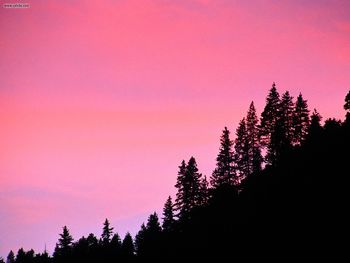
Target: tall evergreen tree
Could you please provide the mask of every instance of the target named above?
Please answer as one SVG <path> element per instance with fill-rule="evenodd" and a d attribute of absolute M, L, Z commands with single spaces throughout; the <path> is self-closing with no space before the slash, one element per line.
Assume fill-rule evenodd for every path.
<path fill-rule="evenodd" d="M 318 112 L 316 109 L 314 109 L 311 115 L 310 120 L 310 125 L 309 129 L 308 136 L 309 137 L 317 136 L 322 130 L 321 122 L 322 118 L 322 117 Z"/>
<path fill-rule="evenodd" d="M 148 231 L 154 234 L 162 233 L 161 232 L 162 230 L 159 221 L 158 216 L 156 212 L 155 212 L 149 216 L 148 221 L 146 227 Z"/>
<path fill-rule="evenodd" d="M 200 206 L 204 206 L 208 203 L 209 195 L 209 185 L 206 176 L 202 176 L 201 174 L 200 187 L 200 194 L 198 200 L 198 205 Z"/>
<path fill-rule="evenodd" d="M 281 138 L 280 138 L 283 133 L 281 129 L 282 127 L 281 121 L 279 123 L 281 109 L 280 108 L 281 103 L 280 102 L 280 97 L 274 82 L 266 99 L 266 104 L 263 111 L 261 115 L 260 127 L 259 131 L 261 144 L 263 147 L 267 147 L 267 152 L 265 158 L 267 164 L 273 165 L 277 158 L 278 150 L 280 144 Z"/>
<path fill-rule="evenodd" d="M 247 115 L 246 120 L 246 125 L 247 155 L 248 153 L 247 160 L 248 158 L 247 167 L 248 173 L 247 175 L 260 172 L 261 170 L 262 159 L 260 142 L 259 138 L 258 123 L 258 119 L 256 113 L 256 108 L 255 110 L 254 102 L 251 102 Z"/>
<path fill-rule="evenodd" d="M 210 182 L 213 187 L 217 188 L 223 185 L 233 185 L 235 177 L 233 161 L 233 153 L 232 149 L 233 145 L 233 141 L 230 138 L 230 131 L 225 127 L 222 133 L 220 140 L 220 146 L 219 153 L 216 159 L 216 167 L 212 174 Z"/>
<path fill-rule="evenodd" d="M 130 233 L 128 232 L 127 232 L 123 240 L 121 250 L 122 254 L 124 258 L 128 258 L 129 259 L 133 257 L 135 252 L 135 249 L 132 237 Z"/>
<path fill-rule="evenodd" d="M 179 217 L 184 214 L 188 213 L 191 207 L 190 206 L 190 185 L 187 178 L 187 171 L 186 173 L 187 168 L 184 159 L 180 164 L 178 173 L 177 182 L 175 186 L 177 189 L 175 205 L 176 210 L 178 214 L 176 215 Z"/>
<path fill-rule="evenodd" d="M 147 231 L 146 227 L 144 223 L 142 223 L 141 228 L 138 232 L 135 237 L 135 249 L 138 256 L 143 256 L 145 253 L 145 248 L 147 240 L 146 235 L 147 235 Z"/>
<path fill-rule="evenodd" d="M 98 245 L 98 240 L 96 236 L 94 234 L 90 233 L 87 238 L 87 242 L 89 247 L 97 247 Z"/>
<path fill-rule="evenodd" d="M 73 241 L 73 237 L 71 236 L 67 227 L 68 226 L 64 226 L 63 229 L 63 233 L 61 234 L 57 244 L 56 245 L 54 254 L 55 258 L 56 256 L 60 257 L 62 256 L 64 257 L 68 255 L 71 251 Z"/>
<path fill-rule="evenodd" d="M 293 97 L 289 95 L 291 94 L 287 91 L 282 95 L 280 107 L 280 116 L 282 124 L 281 125 L 283 134 L 282 135 L 287 145 L 292 145 L 293 137 L 293 128 L 294 106 Z"/>
<path fill-rule="evenodd" d="M 345 98 L 345 102 L 344 107 L 345 110 L 350 111 L 350 90 L 349 90 Z"/>
<path fill-rule="evenodd" d="M 200 186 L 201 175 L 198 171 L 197 164 L 195 158 L 191 157 L 187 164 L 183 160 L 179 168 L 177 182 L 175 186 L 178 190 L 176 195 L 176 199 L 175 206 L 178 213 L 177 216 L 182 219 L 186 219 L 191 209 L 199 205 L 199 203 L 201 192 L 201 184 Z"/>
<path fill-rule="evenodd" d="M 236 184 L 245 178 L 249 175 L 249 147 L 248 143 L 246 125 L 246 121 L 244 117 L 239 123 L 239 124 L 236 130 L 236 136 L 234 146 L 234 160 L 235 166 Z"/>
<path fill-rule="evenodd" d="M 199 205 L 200 205 L 201 193 L 201 188 L 200 181 L 202 176 L 203 175 L 198 172 L 198 169 L 196 161 L 194 157 L 192 156 L 189 160 L 187 164 L 186 171 L 186 177 L 190 187 L 190 197 L 189 195 L 190 201 L 190 209 L 191 209 Z"/>
<path fill-rule="evenodd" d="M 15 263 L 15 256 L 13 251 L 11 250 L 8 255 L 7 258 L 6 263 Z"/>
<path fill-rule="evenodd" d="M 276 87 L 276 83 L 273 83 L 268 95 L 266 99 L 266 104 L 262 113 L 261 112 L 260 131 L 261 141 L 263 145 L 263 146 L 267 146 L 269 143 L 271 139 L 271 135 L 273 134 L 280 110 L 280 97 Z"/>
<path fill-rule="evenodd" d="M 113 233 L 113 229 L 114 228 L 110 227 L 110 224 L 107 218 L 106 217 L 104 224 L 103 231 L 101 236 L 103 244 L 109 244 L 109 243 L 111 239 L 111 237 Z"/>
<path fill-rule="evenodd" d="M 16 263 L 26 263 L 26 253 L 23 248 L 20 248 L 17 253 L 16 258 Z"/>
<path fill-rule="evenodd" d="M 122 244 L 121 239 L 118 233 L 115 233 L 112 238 L 110 242 L 111 247 L 115 250 L 119 250 L 120 249 Z"/>
<path fill-rule="evenodd" d="M 169 196 L 166 201 L 163 210 L 163 222 L 162 227 L 165 232 L 169 232 L 173 230 L 174 224 L 175 223 L 174 216 L 173 205 L 171 196 Z"/>
<path fill-rule="evenodd" d="M 307 102 L 307 100 L 304 100 L 302 94 L 300 93 L 298 97 L 295 105 L 294 114 L 293 127 L 294 125 L 294 137 L 293 135 L 294 141 L 294 145 L 301 145 L 301 144 L 306 138 L 309 127 L 309 121 L 310 123 L 309 116 L 309 112 Z"/>

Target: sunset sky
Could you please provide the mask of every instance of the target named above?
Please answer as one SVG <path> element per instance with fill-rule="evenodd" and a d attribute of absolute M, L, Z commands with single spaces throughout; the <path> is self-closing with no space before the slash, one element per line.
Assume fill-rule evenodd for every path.
<path fill-rule="evenodd" d="M 14 1 L 29 3 L 31 8 L 21 9 L 3 8 L 3 4 L 12 2 L 0 0 L 0 256 L 6 257 L 10 249 L 17 251 L 21 246 L 41 252 L 46 246 L 51 253 L 63 226 L 67 225 L 75 239 L 92 232 L 100 236 L 104 219 L 109 218 L 113 227 L 123 236 L 129 229 L 133 235 L 150 213 L 156 211 L 160 212 L 167 196 L 175 194 L 174 186 L 180 161 L 195 156 L 201 172 L 209 176 L 214 168 L 221 130 L 226 126 L 234 133 L 239 121 L 245 114 L 252 99 L 261 113 L 266 95 L 274 80 L 280 93 L 288 89 L 295 98 L 301 91 L 312 110 L 315 106 L 324 118 L 333 117 L 343 119 L 345 113 L 342 108 L 345 96 L 350 87 L 350 1 L 303 0 L 277 1 L 183 0 L 152 0 L 58 1 L 42 0 Z"/>

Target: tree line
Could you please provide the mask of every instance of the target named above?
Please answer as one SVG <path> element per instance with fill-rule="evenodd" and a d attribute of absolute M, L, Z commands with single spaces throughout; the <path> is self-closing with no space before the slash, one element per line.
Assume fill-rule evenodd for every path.
<path fill-rule="evenodd" d="M 239 122 L 233 140 L 227 126 L 223 129 L 220 139 L 220 146 L 215 168 L 209 179 L 199 171 L 195 157 L 180 162 L 175 186 L 177 190 L 175 198 L 169 196 L 165 202 L 161 221 L 156 213 L 152 213 L 134 238 L 128 232 L 122 240 L 106 218 L 100 238 L 92 234 L 75 241 L 65 225 L 51 257 L 46 251 L 36 254 L 33 250 L 25 251 L 21 248 L 16 254 L 11 250 L 7 257 L 6 263 L 114 262 L 119 261 L 124 262 L 141 261 L 148 258 L 156 258 L 166 260 L 189 255 L 195 258 L 210 256 L 234 256 L 243 255 L 246 250 L 270 252 L 271 248 L 282 251 L 291 249 L 282 245 L 280 241 L 288 242 L 290 238 L 299 235 L 298 246 L 292 251 L 301 252 L 307 245 L 307 240 L 314 242 L 320 241 L 315 226 L 315 221 L 324 223 L 323 230 L 332 233 L 335 226 L 330 224 L 331 220 L 326 222 L 326 218 L 337 215 L 342 210 L 337 210 L 333 204 L 345 204 L 346 198 L 338 194 L 346 194 L 346 190 L 342 191 L 344 176 L 348 171 L 346 159 L 350 140 L 350 90 L 346 95 L 343 107 L 347 113 L 343 122 L 335 119 L 328 119 L 321 125 L 322 117 L 315 108 L 310 115 L 307 102 L 300 93 L 295 100 L 287 90 L 280 96 L 274 82 L 266 98 L 265 106 L 259 119 L 252 101 L 245 116 Z M 270 245 L 266 244 L 265 235 L 274 238 Z"/>

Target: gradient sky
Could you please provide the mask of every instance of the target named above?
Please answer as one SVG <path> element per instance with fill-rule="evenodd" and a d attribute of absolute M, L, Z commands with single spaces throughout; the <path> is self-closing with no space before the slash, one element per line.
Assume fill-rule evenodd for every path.
<path fill-rule="evenodd" d="M 301 91 L 312 109 L 317 106 L 322 116 L 342 118 L 345 114 L 342 108 L 345 95 L 350 86 L 350 1 L 300 0 L 281 1 L 139 0 L 73 1 L 28 0 L 31 6 L 27 9 L 4 9 L 1 4 L 12 2 L 1 0 L 0 16 L 0 256 L 5 257 L 11 248 L 16 251 L 20 247 L 42 251 L 45 245 L 51 253 L 63 225 L 67 225 L 76 239 L 91 232 L 100 235 L 103 221 L 107 217 L 122 236 L 128 229 L 134 234 L 148 215 L 155 210 L 160 211 L 168 195 L 174 195 L 177 167 L 182 160 L 194 155 L 201 171 L 209 176 L 214 167 L 221 131 L 225 125 L 233 131 L 253 99 L 260 113 L 268 90 L 274 80 L 280 92 L 289 90 L 294 97 Z"/>

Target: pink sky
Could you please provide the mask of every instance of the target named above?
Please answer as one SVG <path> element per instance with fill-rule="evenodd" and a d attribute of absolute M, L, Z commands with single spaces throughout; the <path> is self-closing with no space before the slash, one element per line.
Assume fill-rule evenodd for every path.
<path fill-rule="evenodd" d="M 67 225 L 75 238 L 94 232 L 100 236 L 103 222 L 106 216 L 122 236 L 129 229 L 133 234 L 153 210 L 160 211 L 168 195 L 173 195 L 178 166 L 182 160 L 194 155 L 202 172 L 209 176 L 214 167 L 221 131 L 226 124 L 233 132 L 252 99 L 261 113 L 267 91 L 274 80 L 280 92 L 288 90 L 296 97 L 300 91 L 308 99 L 310 108 L 317 107 L 324 117 L 344 118 L 342 107 L 345 95 L 350 86 L 350 1 L 212 1 L 208 0 L 90 1 L 27 1 L 31 6 L 27 9 L 4 9 L 1 0 L 0 15 L 0 203 L 0 256 L 6 256 L 9 250 L 21 247 L 42 251 L 46 245 L 51 253 L 63 225 Z"/>

